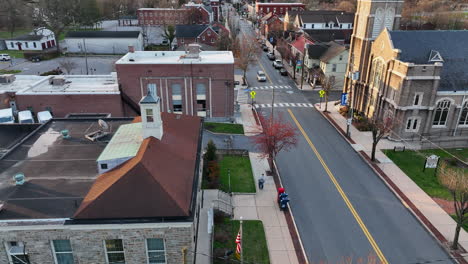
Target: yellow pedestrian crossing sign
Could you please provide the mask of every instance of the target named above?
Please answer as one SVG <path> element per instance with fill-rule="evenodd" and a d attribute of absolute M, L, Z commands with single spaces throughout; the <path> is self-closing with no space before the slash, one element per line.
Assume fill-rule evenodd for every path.
<path fill-rule="evenodd" d="M 254 99 L 256 94 L 256 92 L 255 91 L 251 91 L 250 93 L 251 97 L 251 99 Z"/>
<path fill-rule="evenodd" d="M 324 97 L 325 91 L 323 90 L 319 90 L 319 93 L 320 97 Z"/>

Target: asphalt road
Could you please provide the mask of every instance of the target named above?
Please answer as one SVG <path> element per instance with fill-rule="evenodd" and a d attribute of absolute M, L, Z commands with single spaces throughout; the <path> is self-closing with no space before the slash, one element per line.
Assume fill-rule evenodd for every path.
<path fill-rule="evenodd" d="M 298 107 L 298 103 L 302 106 L 318 102 L 317 91 L 299 91 L 290 78 L 281 76 L 272 66 L 265 53 L 261 53 L 258 64 L 251 67 L 248 72 L 247 77 L 250 87 L 270 87 L 263 89 L 256 89 L 256 105 L 263 106 L 259 110 L 266 115 L 270 114 L 272 107 L 265 107 L 272 102 L 273 87 L 291 85 L 291 89 L 275 88 L 275 103 L 284 105 L 275 107 L 275 116 L 282 115 L 285 121 L 297 127 L 300 134 L 297 147 L 287 152 L 280 153 L 277 158 L 277 162 L 283 183 L 291 199 L 290 203 L 309 261 L 317 263 L 322 260 L 331 263 L 337 263 L 346 257 L 358 258 L 366 258 L 370 255 L 387 263 L 405 264 L 414 263 L 453 263 L 438 243 L 423 227 L 349 145 L 325 119 L 312 107 Z M 256 71 L 260 69 L 266 71 L 269 80 L 265 83 L 257 83 Z M 251 26 L 241 21 L 243 34 L 252 34 Z M 340 93 L 334 93 L 331 97 L 338 98 Z"/>

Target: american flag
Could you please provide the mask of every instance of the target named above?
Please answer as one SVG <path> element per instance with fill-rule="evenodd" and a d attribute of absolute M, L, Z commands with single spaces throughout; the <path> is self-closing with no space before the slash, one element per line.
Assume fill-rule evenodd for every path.
<path fill-rule="evenodd" d="M 237 244 L 236 249 L 236 256 L 239 260 L 241 255 L 242 249 L 241 232 L 241 230 L 239 230 L 238 235 L 237 235 L 235 243 Z"/>

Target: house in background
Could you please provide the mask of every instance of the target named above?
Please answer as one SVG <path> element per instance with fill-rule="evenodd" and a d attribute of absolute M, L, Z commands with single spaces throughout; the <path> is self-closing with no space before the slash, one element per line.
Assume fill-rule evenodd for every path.
<path fill-rule="evenodd" d="M 128 47 L 133 46 L 136 51 L 143 50 L 143 37 L 140 31 L 69 31 L 65 38 L 66 48 L 69 53 L 82 53 L 107 54 L 124 54 L 128 52 Z"/>
<path fill-rule="evenodd" d="M 222 30 L 227 30 L 221 25 L 212 26 L 210 25 L 177 25 L 175 31 L 177 42 L 177 46 L 180 47 L 186 46 L 193 43 L 201 43 L 207 45 L 214 46 L 219 38 Z"/>
<path fill-rule="evenodd" d="M 56 41 L 54 33 L 50 30 L 45 28 L 38 28 L 33 31 L 27 34 L 4 40 L 8 50 L 37 50 L 35 51 L 45 50 L 56 46 Z"/>
<path fill-rule="evenodd" d="M 301 3 L 290 3 L 266 2 L 264 3 L 260 2 L 256 2 L 255 7 L 255 11 L 258 18 L 260 18 L 271 12 L 276 15 L 280 16 L 284 16 L 288 11 L 296 11 L 305 10 L 305 4 Z"/>
<path fill-rule="evenodd" d="M 315 10 L 313 11 L 306 11 L 298 12 L 295 17 L 294 24 L 295 27 L 303 29 L 353 29 L 354 17 L 354 13 L 344 12 L 345 11 L 323 10 Z"/>
<path fill-rule="evenodd" d="M 260 30 L 261 34 L 268 37 L 269 36 L 269 32 L 279 32 L 283 30 L 283 23 L 282 19 L 278 16 L 270 12 L 270 13 L 266 15 L 260 19 Z"/>

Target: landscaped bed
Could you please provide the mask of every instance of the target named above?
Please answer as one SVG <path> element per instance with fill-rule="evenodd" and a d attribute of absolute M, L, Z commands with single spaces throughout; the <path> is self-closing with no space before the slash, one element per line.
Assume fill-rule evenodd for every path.
<path fill-rule="evenodd" d="M 208 130 L 215 133 L 219 133 L 236 134 L 244 134 L 244 130 L 242 125 L 240 124 L 220 123 L 209 122 L 205 122 L 204 127 Z"/>
<path fill-rule="evenodd" d="M 0 72 L 0 74 L 16 74 L 21 72 L 21 70 L 9 70 L 1 69 Z"/>
<path fill-rule="evenodd" d="M 243 249 L 243 259 L 245 263 L 259 263 L 266 264 L 270 263 L 268 250 L 263 225 L 261 221 L 257 220 L 247 220 L 243 222 L 243 233 L 242 237 Z M 236 220 L 231 220 L 228 218 L 215 218 L 213 252 L 215 264 L 233 263 L 235 262 L 227 262 L 221 258 L 224 256 L 226 251 L 231 250 L 235 253 L 236 247 L 235 241 L 239 230 L 240 222 Z M 237 260 L 235 254 L 231 254 L 230 259 Z"/>
<path fill-rule="evenodd" d="M 228 170 L 230 170 L 230 180 L 231 192 L 252 193 L 256 192 L 254 180 L 250 160 L 248 156 L 226 155 L 219 161 L 220 169 L 220 189 L 226 192 L 229 192 L 229 179 Z"/>
<path fill-rule="evenodd" d="M 450 158 L 451 156 L 443 150 L 435 149 L 428 150 L 420 150 L 419 152 L 408 150 L 400 152 L 395 152 L 392 150 L 385 150 L 384 153 L 401 169 L 422 189 L 430 196 L 449 200 L 453 200 L 447 189 L 440 184 L 436 175 L 435 174 L 435 169 L 430 169 L 428 168 L 423 171 L 426 157 L 434 154 L 442 158 Z M 452 149 L 448 151 L 462 160 L 468 160 L 468 149 Z"/>

